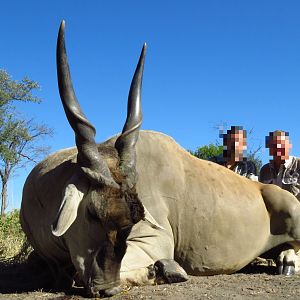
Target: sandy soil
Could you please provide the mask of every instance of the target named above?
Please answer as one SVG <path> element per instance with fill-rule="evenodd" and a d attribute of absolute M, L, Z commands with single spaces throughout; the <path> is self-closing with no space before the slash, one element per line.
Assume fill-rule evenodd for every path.
<path fill-rule="evenodd" d="M 274 275 L 275 269 L 272 267 L 259 266 L 254 269 L 246 269 L 239 273 L 231 275 L 221 275 L 206 277 L 191 277 L 187 282 L 176 284 L 168 284 L 152 286 L 137 287 L 127 288 L 120 294 L 111 298 L 116 300 L 143 299 L 213 299 L 271 299 L 275 300 L 280 299 L 300 299 L 300 275 L 297 275 L 289 277 Z M 73 290 L 69 293 L 54 293 L 41 291 L 15 294 L 0 294 L 0 299 L 20 299 L 24 300 L 34 299 L 77 300 L 87 299 L 82 296 L 83 290 L 78 288 Z M 253 274 L 248 274 L 250 272 Z"/>

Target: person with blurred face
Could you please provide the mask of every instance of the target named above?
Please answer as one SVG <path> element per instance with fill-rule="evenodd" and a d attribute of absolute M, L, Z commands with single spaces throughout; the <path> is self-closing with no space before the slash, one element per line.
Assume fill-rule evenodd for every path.
<path fill-rule="evenodd" d="M 213 157 L 209 160 L 213 161 L 230 169 L 236 173 L 246 177 L 252 180 L 257 181 L 257 170 L 255 164 L 251 161 L 247 160 L 246 155 L 247 143 L 246 139 L 247 137 L 246 130 L 243 129 L 242 126 L 231 126 L 231 129 L 227 130 L 227 134 L 222 134 L 223 140 L 223 155 Z"/>
<path fill-rule="evenodd" d="M 300 159 L 289 155 L 292 147 L 292 144 L 289 138 L 289 133 L 281 130 L 277 130 L 268 134 L 270 135 L 266 137 L 266 147 L 269 148 L 269 153 L 272 158 L 268 164 L 266 164 L 261 168 L 259 176 L 259 181 L 266 183 L 271 183 L 277 185 L 282 188 L 289 191 L 294 195 L 300 200 L 300 180 L 299 176 L 300 172 Z"/>

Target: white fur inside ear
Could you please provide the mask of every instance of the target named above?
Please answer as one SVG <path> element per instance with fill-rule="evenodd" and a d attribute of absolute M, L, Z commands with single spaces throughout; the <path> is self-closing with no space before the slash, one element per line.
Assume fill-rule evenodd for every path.
<path fill-rule="evenodd" d="M 150 213 L 144 205 L 143 208 L 144 206 L 144 211 L 145 215 L 144 220 L 150 223 L 153 228 L 155 228 L 165 230 L 165 228 L 158 224 L 158 223 Z"/>
<path fill-rule="evenodd" d="M 87 189 L 85 183 L 81 182 L 82 178 L 78 178 L 77 176 L 73 176 L 70 180 L 66 187 L 64 192 L 64 196 L 56 218 L 51 227 L 53 235 L 57 236 L 61 236 L 66 232 L 76 219 L 77 215 L 77 211 L 80 203 L 82 200 Z"/>

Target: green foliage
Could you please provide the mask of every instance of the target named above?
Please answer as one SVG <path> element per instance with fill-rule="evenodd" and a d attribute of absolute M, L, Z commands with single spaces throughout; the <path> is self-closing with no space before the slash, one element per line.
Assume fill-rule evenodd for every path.
<path fill-rule="evenodd" d="M 4 70 L 0 68 L 0 108 L 8 104 L 11 104 L 11 101 L 14 100 L 30 102 L 38 102 L 42 101 L 39 98 L 32 95 L 32 91 L 39 88 L 39 84 L 25 76 L 21 81 L 17 81 L 13 80 L 9 74 Z"/>
<path fill-rule="evenodd" d="M 213 156 L 217 156 L 223 153 L 223 146 L 216 144 L 211 143 L 208 145 L 204 145 L 206 146 L 199 147 L 194 151 L 189 150 L 190 153 L 195 156 L 201 159 L 208 160 Z"/>
<path fill-rule="evenodd" d="M 13 101 L 33 102 L 38 103 L 42 100 L 32 94 L 35 89 L 39 89 L 39 84 L 25 76 L 21 81 L 14 81 L 9 74 L 4 70 L 0 70 L 0 147 L 1 179 L 8 172 L 10 173 L 12 167 L 19 163 L 22 158 L 20 154 L 28 142 L 30 142 L 35 136 L 31 133 L 37 134 L 34 130 L 32 131 L 32 121 L 28 121 L 18 115 L 16 109 L 13 105 Z M 6 169 L 4 173 L 4 166 L 6 166 Z"/>
<path fill-rule="evenodd" d="M 22 232 L 21 226 L 19 222 L 19 211 L 16 209 L 15 209 L 4 217 L 0 217 L 0 231 L 4 236 L 7 235 L 20 235 Z"/>
<path fill-rule="evenodd" d="M 9 74 L 4 70 L 0 70 L 0 177 L 2 185 L 1 196 L 1 215 L 4 215 L 7 204 L 7 185 L 10 178 L 17 168 L 23 167 L 30 162 L 36 162 L 49 151 L 48 147 L 40 146 L 39 142 L 46 136 L 52 135 L 52 131 L 47 126 L 33 123 L 33 120 L 27 120 L 18 114 L 15 106 L 13 105 L 14 101 L 18 101 L 40 103 L 41 99 L 33 95 L 33 91 L 39 88 L 39 84 L 25 76 L 21 81 L 14 81 Z"/>
<path fill-rule="evenodd" d="M 18 162 L 18 157 L 17 152 L 13 150 L 24 141 L 25 142 L 30 141 L 30 135 L 26 126 L 22 120 L 14 120 L 12 116 L 7 116 L 6 124 L 1 128 L 2 130 L 0 136 L 0 157 L 2 161 L 5 161 L 11 164 L 14 164 Z"/>
<path fill-rule="evenodd" d="M 26 240 L 25 234 L 22 230 L 19 220 L 19 210 L 14 210 L 5 216 L 0 216 L 0 259 L 6 259 L 15 256 L 20 253 Z M 26 252 L 29 252 L 28 248 Z"/>
<path fill-rule="evenodd" d="M 188 150 L 191 154 L 201 159 L 208 160 L 212 157 L 215 156 L 221 155 L 223 152 L 223 146 L 221 146 L 217 143 L 215 144 L 211 143 L 208 145 L 204 145 L 206 146 L 199 147 L 194 151 Z M 247 158 L 249 161 L 253 161 L 257 169 L 258 173 L 262 166 L 262 160 L 258 156 L 257 154 L 261 148 L 262 147 L 258 147 L 255 151 L 251 151 L 248 155 Z"/>

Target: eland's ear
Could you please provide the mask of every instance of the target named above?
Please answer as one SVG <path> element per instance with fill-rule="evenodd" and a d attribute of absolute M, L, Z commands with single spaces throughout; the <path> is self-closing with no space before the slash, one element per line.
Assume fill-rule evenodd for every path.
<path fill-rule="evenodd" d="M 79 205 L 88 189 L 88 184 L 86 179 L 78 176 L 74 175 L 68 182 L 64 191 L 64 196 L 61 205 L 57 214 L 54 222 L 52 223 L 51 228 L 53 235 L 58 236 L 58 237 L 62 235 L 66 232 L 76 219 L 77 215 L 77 212 Z"/>

